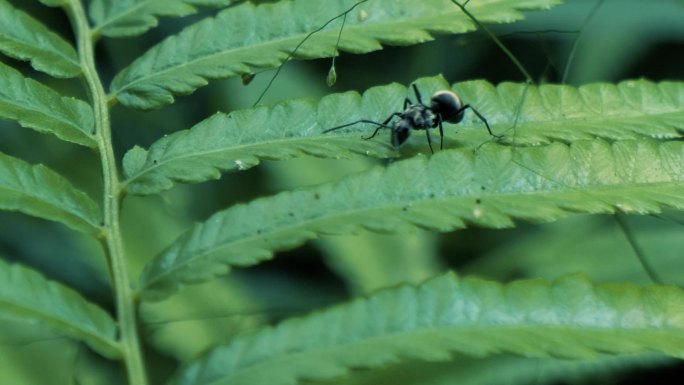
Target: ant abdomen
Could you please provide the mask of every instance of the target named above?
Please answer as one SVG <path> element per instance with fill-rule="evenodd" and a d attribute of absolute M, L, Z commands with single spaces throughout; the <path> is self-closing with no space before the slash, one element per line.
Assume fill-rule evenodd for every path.
<path fill-rule="evenodd" d="M 431 102 L 430 109 L 435 113 L 440 115 L 443 121 L 451 123 L 458 123 L 464 118 L 464 111 L 463 104 L 459 96 L 453 92 L 448 90 L 444 90 L 438 91 L 431 97 Z"/>

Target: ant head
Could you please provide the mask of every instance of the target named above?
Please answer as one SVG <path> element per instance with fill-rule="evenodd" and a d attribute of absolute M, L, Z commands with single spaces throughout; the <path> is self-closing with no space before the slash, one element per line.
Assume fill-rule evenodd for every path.
<path fill-rule="evenodd" d="M 430 109 L 436 114 L 441 114 L 442 120 L 451 123 L 459 123 L 463 118 L 464 114 L 462 101 L 455 93 L 447 90 L 443 90 L 435 93 L 431 98 Z"/>

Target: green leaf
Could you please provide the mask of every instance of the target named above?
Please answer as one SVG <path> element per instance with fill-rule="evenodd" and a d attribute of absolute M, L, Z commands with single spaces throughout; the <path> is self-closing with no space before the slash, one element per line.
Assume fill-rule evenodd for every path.
<path fill-rule="evenodd" d="M 222 171 L 244 170 L 258 164 L 261 159 L 284 159 L 305 154 L 333 158 L 346 157 L 352 152 L 380 158 L 394 155 L 385 133 L 373 141 L 360 140 L 375 128 L 364 123 L 325 134 L 324 129 L 363 119 L 382 121 L 393 112 L 399 111 L 406 96 L 415 101 L 413 91 L 397 84 L 370 88 L 362 95 L 352 92 L 326 96 L 316 103 L 306 100 L 285 101 L 270 108 L 264 107 L 236 111 L 227 115 L 219 113 L 187 130 L 168 135 L 153 144 L 147 152 L 139 147 L 125 155 L 124 171 L 128 190 L 136 194 L 153 194 L 172 187 L 174 182 L 194 183 L 219 178 Z M 450 85 L 440 76 L 420 79 L 415 81 L 425 98 L 436 91 L 451 88 L 486 117 L 494 132 L 505 135 L 504 141 L 516 144 L 543 143 L 558 139 L 568 141 L 600 137 L 615 140 L 648 136 L 656 138 L 678 137 L 684 128 L 684 82 L 670 82 L 628 81 L 615 85 L 599 83 L 580 87 L 549 85 L 527 87 L 523 84 L 505 83 L 496 87 L 485 81 L 471 81 Z M 478 146 L 491 138 L 480 120 L 472 112 L 466 111 L 465 120 L 456 125 L 445 124 L 446 146 L 457 139 L 461 146 Z M 423 135 L 419 133 L 413 141 L 424 151 L 428 150 Z"/>
<path fill-rule="evenodd" d="M 94 121 L 92 108 L 86 103 L 72 97 L 64 97 L 53 90 L 32 79 L 23 77 L 21 73 L 8 66 L 0 63 L 0 118 L 15 120 L 23 126 L 40 132 L 53 134 L 63 140 L 94 148 L 97 145 L 93 136 Z"/>
<path fill-rule="evenodd" d="M 51 281 L 32 269 L 14 264 L 9 264 L 0 259 L 0 318 L 25 323 L 35 323 L 45 325 L 65 335 L 81 340 L 98 352 L 110 358 L 120 357 L 120 352 L 116 336 L 116 324 L 109 314 L 97 306 L 89 302 L 75 291 L 57 282 Z"/>
<path fill-rule="evenodd" d="M 197 6 L 216 7 L 228 5 L 236 0 L 94 0 L 90 3 L 89 15 L 94 24 L 93 30 L 109 37 L 127 37 L 141 34 L 158 25 L 158 17 L 180 17 L 189 15 L 197 12 Z"/>
<path fill-rule="evenodd" d="M 214 18 L 207 18 L 189 27 L 152 48 L 116 76 L 111 85 L 111 92 L 122 103 L 133 108 L 152 109 L 172 103 L 174 94 L 188 94 L 207 83 L 207 79 L 224 78 L 252 73 L 257 69 L 275 67 L 282 63 L 299 43 L 330 20 L 353 7 L 359 0 L 294 0 L 256 6 L 247 3 L 224 10 Z M 338 48 L 344 51 L 360 54 L 382 49 L 382 45 L 411 45 L 431 40 L 434 33 L 462 33 L 474 29 L 472 22 L 453 4 L 445 0 L 396 0 L 392 2 L 369 1 L 359 5 L 347 20 Z M 496 0 L 487 2 L 472 2 L 468 8 L 483 22 L 512 22 L 522 18 L 521 9 L 547 8 L 560 2 L 556 0 Z M 322 30 L 313 34 L 296 52 L 295 58 L 315 58 L 330 57 L 337 54 L 336 44 L 341 20 L 329 24 Z"/>
<path fill-rule="evenodd" d="M 488 143 L 474 154 L 466 150 L 445 150 L 429 158 L 419 156 L 347 178 L 339 182 L 278 194 L 219 212 L 189 231 L 149 264 L 142 275 L 141 288 L 148 299 L 163 298 L 184 284 L 205 281 L 228 271 L 231 266 L 250 266 L 272 257 L 273 251 L 293 248 L 320 234 L 349 234 L 365 229 L 378 232 L 398 232 L 414 226 L 444 232 L 464 227 L 467 223 L 496 228 L 511 227 L 516 219 L 537 222 L 546 222 L 565 216 L 570 212 L 602 213 L 627 212 L 654 213 L 664 206 L 684 209 L 684 196 L 680 193 L 684 185 L 684 143 L 675 141 L 661 144 L 647 140 L 626 140 L 610 144 L 602 140 L 574 142 L 571 147 L 560 143 L 522 149 Z"/>
<path fill-rule="evenodd" d="M 519 281 L 505 285 L 473 278 L 460 278 L 450 274 L 429 281 L 418 287 L 402 287 L 385 291 L 299 319 L 290 319 L 274 327 L 234 340 L 231 344 L 212 350 L 204 357 L 186 366 L 170 383 L 175 385 L 268 384 L 275 385 L 327 379 L 346 374 L 350 369 L 375 368 L 412 359 L 431 361 L 448 361 L 454 352 L 476 357 L 486 357 L 502 352 L 529 357 L 558 357 L 576 359 L 595 358 L 602 352 L 615 354 L 657 352 L 680 358 L 684 356 L 684 319 L 681 315 L 684 308 L 684 294 L 681 289 L 671 286 L 638 287 L 632 284 L 612 284 L 594 285 L 582 276 L 571 276 L 551 283 L 539 280 Z"/>
<path fill-rule="evenodd" d="M 33 68 L 56 77 L 67 78 L 79 75 L 81 71 L 79 60 L 76 52 L 72 45 L 38 21 L 23 12 L 16 9 L 4 0 L 0 0 L 0 52 L 16 59 L 30 61 Z"/>
<path fill-rule="evenodd" d="M 76 230 L 97 235 L 100 231 L 100 210 L 97 205 L 88 195 L 72 186 L 66 179 L 55 172 L 42 165 L 33 166 L 19 159 L 0 153 L 0 209 L 5 210 L 19 211 L 29 215 L 60 222 Z"/>

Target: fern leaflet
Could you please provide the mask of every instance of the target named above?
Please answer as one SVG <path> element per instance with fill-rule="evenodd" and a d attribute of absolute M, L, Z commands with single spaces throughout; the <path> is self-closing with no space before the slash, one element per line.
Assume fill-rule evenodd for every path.
<path fill-rule="evenodd" d="M 92 108 L 86 103 L 75 98 L 62 96 L 53 90 L 32 79 L 23 77 L 21 73 L 10 67 L 0 63 L 0 117 L 15 120 L 23 126 L 41 132 L 54 134 L 61 139 L 89 147 L 95 147 L 96 143 L 93 136 L 94 122 Z"/>
<path fill-rule="evenodd" d="M 571 147 L 558 143 L 546 146 L 514 149 L 494 144 L 486 145 L 474 156 L 466 150 L 445 150 L 427 159 L 420 156 L 396 163 L 386 169 L 379 168 L 332 183 L 260 199 L 216 213 L 205 222 L 194 227 L 148 265 L 141 278 L 141 288 L 148 299 L 164 298 L 185 283 L 206 281 L 216 275 L 226 273 L 231 266 L 249 266 L 272 257 L 274 251 L 295 247 L 320 234 L 349 234 L 365 229 L 380 232 L 394 232 L 416 227 L 446 232 L 466 226 L 466 222 L 494 228 L 511 227 L 515 219 L 544 222 L 565 216 L 570 212 L 601 213 L 627 212 L 654 213 L 664 207 L 684 208 L 684 198 L 679 192 L 684 181 L 684 142 L 658 143 L 646 140 L 627 140 L 609 144 L 601 140 L 575 142 Z"/>
<path fill-rule="evenodd" d="M 38 21 L 21 11 L 13 7 L 5 0 L 0 0 L 0 52 L 20 60 L 28 60 L 35 69 L 56 77 L 65 78 L 77 76 L 81 73 L 79 61 L 75 50 L 72 45 Z M 0 78 L 5 77 L 0 74 Z"/>
<path fill-rule="evenodd" d="M 215 7 L 228 5 L 236 0 L 94 0 L 90 2 L 89 15 L 94 24 L 93 31 L 109 37 L 127 37 L 141 34 L 158 25 L 158 17 L 180 17 L 189 15 L 197 12 L 197 6 L 211 6 Z"/>
<path fill-rule="evenodd" d="M 324 129 L 361 119 L 382 121 L 393 112 L 399 111 L 405 97 L 414 98 L 411 90 L 396 84 L 370 88 L 362 95 L 352 92 L 326 96 L 316 103 L 306 100 L 287 101 L 270 108 L 262 107 L 214 115 L 190 129 L 165 136 L 146 150 L 137 147 L 125 154 L 124 171 L 128 191 L 137 194 L 153 194 L 172 187 L 174 181 L 193 183 L 219 178 L 222 171 L 244 170 L 258 164 L 261 159 L 282 159 L 306 154 L 334 158 L 348 155 L 353 152 L 375 157 L 387 157 L 393 154 L 385 135 L 373 141 L 360 140 L 375 128 L 360 124 L 333 133 L 323 134 Z M 443 89 L 452 89 L 486 116 L 494 131 L 506 135 L 508 141 L 516 144 L 548 142 L 555 139 L 570 141 L 599 137 L 612 140 L 636 138 L 640 136 L 676 138 L 684 128 L 684 82 L 670 82 L 628 81 L 615 85 L 600 83 L 579 87 L 551 85 L 529 86 L 520 112 L 518 107 L 526 86 L 522 84 L 504 83 L 496 87 L 485 81 L 471 81 L 450 85 L 441 77 L 421 78 L 415 82 L 426 96 Z M 467 112 L 465 120 L 457 125 L 445 124 L 447 140 L 458 140 L 461 145 L 474 146 L 491 139 L 478 117 Z M 422 146 L 425 140 L 421 135 L 417 136 Z"/>
<path fill-rule="evenodd" d="M 279 65 L 310 32 L 318 29 L 320 25 L 354 6 L 357 0 L 331 0 L 324 2 L 316 0 L 285 1 L 257 6 L 248 3 L 224 10 L 216 17 L 200 21 L 152 48 L 116 76 L 109 91 L 122 103 L 133 108 L 152 109 L 172 103 L 174 94 L 188 94 L 207 83 L 207 79 L 224 78 L 253 72 L 257 68 L 270 68 Z M 444 0 L 396 0 L 391 2 L 371 1 L 363 4 L 364 17 L 348 17 L 344 32 L 339 44 L 339 49 L 355 53 L 364 53 L 382 49 L 382 44 L 409 45 L 431 40 L 433 33 L 461 33 L 474 29 L 472 22 L 455 6 Z M 485 3 L 479 2 L 471 4 L 472 11 L 480 20 L 491 22 L 510 22 L 521 19 L 520 9 L 545 8 L 559 2 L 555 0 L 529 0 L 521 1 L 496 0 Z M 333 22 L 328 27 L 311 36 L 297 51 L 296 58 L 320 58 L 334 55 L 340 28 Z"/>
<path fill-rule="evenodd" d="M 89 302 L 75 291 L 59 283 L 47 280 L 44 276 L 33 270 L 23 266 L 9 264 L 0 259 L 0 318 L 19 322 L 43 324 L 52 328 L 61 333 L 81 340 L 100 353 L 111 358 L 116 358 L 120 356 L 119 346 L 116 340 L 116 326 L 114 321 L 104 310 Z"/>
<path fill-rule="evenodd" d="M 88 195 L 72 186 L 66 179 L 55 172 L 42 165 L 33 166 L 19 159 L 0 153 L 0 209 L 17 211 L 34 216 L 60 222 L 72 228 L 83 232 L 97 235 L 100 231 L 101 214 L 97 205 Z"/>
<path fill-rule="evenodd" d="M 518 281 L 505 285 L 472 278 L 460 278 L 448 273 L 416 287 L 406 286 L 385 291 L 299 319 L 290 319 L 278 325 L 235 340 L 228 345 L 214 349 L 204 357 L 187 365 L 171 383 L 175 385 L 266 384 L 293 384 L 309 380 L 324 380 L 344 374 L 353 368 L 377 368 L 405 360 L 448 361 L 454 352 L 476 357 L 486 357 L 502 352 L 529 357 L 558 357 L 578 359 L 595 358 L 601 351 L 615 354 L 657 352 L 677 357 L 684 357 L 684 321 L 680 313 L 684 305 L 684 294 L 681 289 L 670 286 L 639 287 L 632 284 L 593 284 L 582 276 L 570 276 L 551 283 L 539 280 Z"/>

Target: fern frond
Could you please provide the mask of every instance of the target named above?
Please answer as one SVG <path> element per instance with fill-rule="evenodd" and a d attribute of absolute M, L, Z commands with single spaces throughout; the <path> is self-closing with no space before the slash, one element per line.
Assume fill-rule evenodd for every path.
<path fill-rule="evenodd" d="M 18 322 L 42 324 L 51 328 L 62 334 L 81 340 L 96 351 L 110 358 L 120 357 L 119 345 L 116 341 L 116 326 L 114 321 L 104 310 L 89 302 L 75 291 L 57 282 L 51 281 L 32 269 L 15 264 L 9 264 L 0 259 L 0 318 Z"/>
<path fill-rule="evenodd" d="M 40 132 L 52 134 L 63 140 L 94 148 L 97 145 L 93 136 L 94 122 L 92 108 L 86 103 L 75 98 L 62 96 L 53 90 L 32 79 L 24 77 L 21 73 L 6 65 L 0 63 L 0 118 L 15 120 L 21 125 Z"/>
<path fill-rule="evenodd" d="M 280 65 L 303 39 L 328 21 L 353 7 L 359 0 L 330 0 L 323 2 L 316 0 L 286 0 L 257 6 L 248 3 L 221 11 L 217 17 L 200 21 L 152 48 L 117 75 L 112 83 L 110 91 L 123 105 L 143 109 L 153 109 L 174 102 L 173 94 L 188 94 L 208 83 L 207 79 L 224 78 L 252 72 L 257 68 L 270 68 Z M 359 6 L 365 16 L 348 17 L 339 45 L 340 50 L 355 53 L 364 53 L 382 49 L 382 44 L 397 45 L 409 45 L 431 40 L 433 33 L 461 33 L 475 29 L 471 21 L 453 4 L 445 0 L 396 0 L 392 1 L 369 1 Z M 494 0 L 486 2 L 471 2 L 468 7 L 480 20 L 488 22 L 512 22 L 522 18 L 521 9 L 546 8 L 556 4 L 558 0 L 528 0 L 522 1 Z M 340 23 L 330 23 L 327 27 L 311 36 L 297 51 L 296 58 L 318 58 L 335 56 Z"/>
<path fill-rule="evenodd" d="M 362 119 L 381 121 L 401 107 L 406 96 L 414 100 L 413 91 L 397 84 L 370 88 L 362 95 L 352 92 L 326 96 L 316 103 L 306 100 L 287 101 L 270 108 L 262 107 L 215 115 L 190 129 L 166 136 L 152 145 L 148 151 L 136 147 L 125 155 L 124 172 L 128 191 L 140 195 L 157 193 L 173 186 L 174 182 L 195 183 L 219 178 L 222 171 L 243 170 L 258 164 L 261 159 L 284 159 L 304 154 L 335 158 L 355 153 L 384 158 L 393 154 L 386 135 L 372 141 L 361 140 L 375 129 L 363 123 L 324 135 L 324 129 Z M 571 141 L 599 137 L 615 140 L 647 136 L 657 138 L 679 136 L 684 127 L 684 82 L 625 81 L 617 85 L 598 83 L 580 87 L 549 85 L 528 87 L 524 84 L 505 83 L 496 87 L 486 81 L 470 81 L 450 85 L 440 76 L 416 80 L 424 98 L 439 90 L 451 88 L 486 116 L 494 131 L 505 135 L 507 141 L 517 144 L 546 142 L 556 139 Z M 473 113 L 467 112 L 464 121 L 457 125 L 445 124 L 446 141 L 458 140 L 461 145 L 475 146 L 491 139 L 480 120 Z M 416 135 L 424 148 L 424 136 Z"/>
<path fill-rule="evenodd" d="M 141 278 L 141 288 L 148 299 L 163 298 L 185 283 L 206 281 L 216 275 L 226 273 L 231 266 L 249 266 L 272 257 L 273 251 L 292 248 L 320 234 L 349 234 L 365 229 L 378 232 L 392 232 L 418 227 L 439 231 L 449 231 L 466 226 L 466 222 L 493 228 L 510 227 L 515 219 L 542 222 L 566 216 L 568 212 L 613 213 L 618 209 L 624 212 L 656 213 L 663 206 L 684 209 L 684 196 L 681 192 L 684 185 L 684 142 L 619 141 L 611 145 L 601 140 L 575 142 L 571 147 L 558 143 L 541 147 L 514 148 L 492 144 L 484 146 L 474 156 L 466 150 L 445 150 L 427 159 L 421 156 L 395 163 L 386 169 L 379 168 L 332 183 L 260 199 L 222 211 L 192 229 L 148 265 Z"/>
<path fill-rule="evenodd" d="M 570 276 L 551 283 L 539 280 L 518 281 L 505 285 L 473 278 L 459 278 L 451 273 L 415 287 L 406 286 L 385 291 L 299 319 L 290 319 L 274 327 L 237 339 L 229 345 L 212 350 L 204 357 L 186 366 L 170 384 L 176 385 L 263 384 L 293 384 L 309 380 L 322 380 L 346 374 L 351 369 L 376 368 L 411 359 L 430 361 L 448 361 L 454 352 L 476 357 L 486 357 L 502 352 L 529 357 L 559 357 L 577 359 L 595 358 L 601 352 L 615 354 L 657 352 L 680 358 L 684 356 L 684 319 L 681 315 L 684 308 L 684 294 L 681 289 L 671 286 L 638 287 L 632 284 L 593 284 L 583 276 Z"/>
<path fill-rule="evenodd" d="M 109 37 L 128 37 L 141 34 L 157 26 L 159 17 L 180 17 L 189 15 L 197 12 L 197 6 L 219 7 L 227 5 L 236 0 L 94 0 L 90 3 L 89 15 L 94 24 L 93 31 Z"/>
<path fill-rule="evenodd" d="M 80 64 L 75 50 L 72 45 L 38 21 L 14 7 L 4 0 L 0 0 L 0 52 L 16 59 L 30 61 L 33 68 L 55 77 L 66 78 L 77 76 L 81 73 Z"/>
<path fill-rule="evenodd" d="M 100 230 L 100 211 L 97 205 L 88 195 L 72 186 L 66 179 L 55 172 L 42 165 L 33 166 L 19 159 L 0 153 L 0 209 L 4 210 L 19 211 L 29 215 L 60 222 L 76 230 L 91 234 L 98 234 Z"/>

